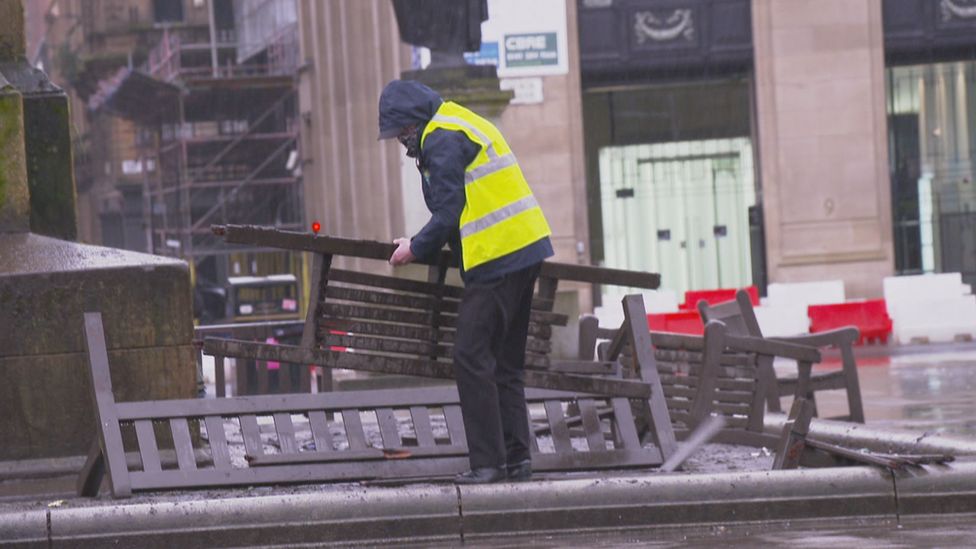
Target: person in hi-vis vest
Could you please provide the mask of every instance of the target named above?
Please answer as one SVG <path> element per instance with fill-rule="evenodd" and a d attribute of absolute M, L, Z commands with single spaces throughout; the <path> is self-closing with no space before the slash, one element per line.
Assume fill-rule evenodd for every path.
<path fill-rule="evenodd" d="M 530 436 L 523 383 L 526 342 L 533 291 L 542 261 L 553 254 L 548 224 L 508 144 L 495 125 L 459 104 L 442 100 L 438 94 L 418 81 L 394 80 L 385 87 L 379 101 L 379 139 L 396 137 L 416 163 L 421 176 L 422 193 L 432 217 L 413 238 L 398 238 L 390 263 L 397 266 L 437 254 L 446 242 L 460 261 L 461 272 L 465 287 L 459 308 L 453 359 L 469 453 L 471 471 L 458 475 L 454 482 L 465 484 L 528 480 L 531 476 Z"/>

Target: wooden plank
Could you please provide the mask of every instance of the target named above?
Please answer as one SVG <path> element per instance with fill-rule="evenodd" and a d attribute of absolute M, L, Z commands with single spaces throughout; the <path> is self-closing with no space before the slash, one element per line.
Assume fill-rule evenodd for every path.
<path fill-rule="evenodd" d="M 617 362 L 601 361 L 565 360 L 560 359 L 552 362 L 549 368 L 550 372 L 561 372 L 579 374 L 602 375 L 612 374 L 616 371 Z"/>
<path fill-rule="evenodd" d="M 90 367 L 88 371 L 98 431 L 99 443 L 114 497 L 126 497 L 131 495 L 131 485 L 121 433 L 121 429 L 115 406 L 102 321 L 100 313 L 85 312 L 84 317 L 86 351 L 89 358 Z"/>
<path fill-rule="evenodd" d="M 387 261 L 396 248 L 392 244 L 374 241 L 320 236 L 271 228 L 242 225 L 214 225 L 212 229 L 215 235 L 223 236 L 227 243 L 241 243 L 287 249 L 311 251 Z M 546 261 L 542 264 L 541 275 L 564 280 L 570 280 L 595 284 L 612 285 L 648 289 L 657 289 L 660 284 L 660 275 L 653 273 L 621 270 Z M 441 259 L 439 255 L 432 258 L 418 258 L 417 263 L 436 265 L 446 260 L 450 265 L 458 265 L 455 259 Z M 440 254 L 450 254 L 445 251 Z"/>
<path fill-rule="evenodd" d="M 622 398 L 614 398 L 611 402 L 614 414 L 612 420 L 617 434 L 619 447 L 632 450 L 640 449 L 642 446 L 636 428 L 629 400 Z"/>
<path fill-rule="evenodd" d="M 291 418 L 291 414 L 287 413 L 275 413 L 273 416 L 274 423 L 281 452 L 286 454 L 298 452 L 297 443 L 295 437 L 295 429 Z"/>
<path fill-rule="evenodd" d="M 226 383 L 224 365 L 224 357 L 220 355 L 214 355 L 215 381 L 215 393 L 218 398 L 222 398 L 226 396 Z"/>
<path fill-rule="evenodd" d="M 152 420 L 139 420 L 134 422 L 138 445 L 144 471 L 149 472 L 162 471 L 161 466 L 160 457 Z"/>
<path fill-rule="evenodd" d="M 377 408 L 375 412 L 384 448 L 390 449 L 402 446 L 402 442 L 399 435 L 398 421 L 392 408 L 385 407 L 381 408 Z"/>
<path fill-rule="evenodd" d="M 333 441 L 331 432 L 329 428 L 325 412 L 321 410 L 313 410 L 308 412 L 309 423 L 315 445 L 316 451 L 320 452 L 333 451 Z"/>
<path fill-rule="evenodd" d="M 215 469 L 220 470 L 227 470 L 232 469 L 232 465 L 224 429 L 224 425 L 223 418 L 219 416 L 208 416 L 204 418 L 211 454 Z"/>
<path fill-rule="evenodd" d="M 306 316 L 300 346 L 304 348 L 312 348 L 316 346 L 317 329 L 317 320 L 321 315 L 321 305 L 324 300 L 323 289 L 328 285 L 329 273 L 331 266 L 332 256 L 315 253 L 312 259 L 312 267 L 310 275 L 310 290 L 307 303 Z"/>
<path fill-rule="evenodd" d="M 399 406 L 456 404 L 459 400 L 455 386 L 426 387 L 421 391 L 397 389 L 388 389 L 365 391 L 351 391 L 309 394 L 296 394 L 286 396 L 262 395 L 239 397 L 231 399 L 186 399 L 116 403 L 120 419 L 126 420 L 149 419 L 161 417 L 194 417 L 212 415 L 233 416 L 287 411 L 298 414 L 311 410 L 341 411 L 342 409 L 359 407 L 372 408 L 383 406 Z"/>
<path fill-rule="evenodd" d="M 582 424 L 587 441 L 588 447 L 591 452 L 603 452 L 607 451 L 605 436 L 602 427 L 600 418 L 594 400 L 581 398 L 577 402 L 579 407 Z"/>
<path fill-rule="evenodd" d="M 252 414 L 243 414 L 239 419 L 246 455 L 255 458 L 264 454 L 263 445 L 256 416 Z"/>
<path fill-rule="evenodd" d="M 623 306 L 631 343 L 634 350 L 638 371 L 641 380 L 649 386 L 651 393 L 646 401 L 649 424 L 656 444 L 660 449 L 662 456 L 666 459 L 676 451 L 677 447 L 665 398 L 655 363 L 650 333 L 646 327 L 646 313 L 644 308 L 643 299 L 640 295 L 628 295 L 623 300 Z"/>
<path fill-rule="evenodd" d="M 814 408 L 811 402 L 802 397 L 795 399 L 788 417 L 788 421 L 784 425 L 781 436 L 781 441 L 776 453 L 772 468 L 774 470 L 797 469 L 806 444 L 806 438 L 809 428 L 810 421 L 814 414 Z"/>
<path fill-rule="evenodd" d="M 410 411 L 418 446 L 423 447 L 429 447 L 437 445 L 435 439 L 433 432 L 428 408 L 425 406 L 411 406 Z"/>
<path fill-rule="evenodd" d="M 269 374 L 267 366 L 267 361 L 254 361 L 254 369 L 257 382 L 257 394 L 269 394 Z"/>
<path fill-rule="evenodd" d="M 451 442 L 454 445 L 466 445 L 466 438 L 461 409 L 459 405 L 444 405 L 443 411 Z"/>
<path fill-rule="evenodd" d="M 321 308 L 322 317 L 331 317 L 343 319 L 358 319 L 423 326 L 430 325 L 433 319 L 432 313 L 425 311 L 420 311 L 393 309 L 372 306 L 341 304 L 327 301 Z M 451 327 L 455 325 L 454 319 L 442 318 L 443 325 Z"/>
<path fill-rule="evenodd" d="M 348 462 L 392 459 L 382 449 L 374 448 L 369 448 L 362 450 L 334 452 L 326 452 L 308 451 L 295 454 L 288 454 L 266 455 L 249 462 L 249 466 L 271 466 L 294 465 L 329 462 Z M 421 458 L 463 456 L 469 454 L 466 446 L 446 445 L 441 445 L 434 447 L 412 447 L 400 450 L 409 456 L 399 457 L 395 459 L 408 459 Z"/>
<path fill-rule="evenodd" d="M 336 300 L 394 307 L 427 311 L 433 309 L 436 300 L 429 296 L 420 296 L 382 291 L 331 285 L 326 288 L 326 297 Z"/>
<path fill-rule="evenodd" d="M 326 302 L 321 308 L 321 321 L 340 326 L 347 320 L 358 321 L 366 320 L 387 323 L 402 324 L 410 326 L 432 326 L 431 334 L 440 334 L 436 330 L 441 327 L 448 328 L 456 328 L 457 316 L 444 314 L 438 315 L 431 311 L 420 311 L 404 309 L 393 309 L 364 305 L 353 305 L 330 302 Z M 552 333 L 551 323 L 530 322 L 528 329 L 528 334 L 534 337 L 549 339 Z M 352 328 L 345 331 L 355 332 Z"/>
<path fill-rule="evenodd" d="M 241 396 L 250 394 L 249 388 L 250 382 L 253 378 L 253 371 L 248 366 L 247 361 L 236 359 L 235 358 L 234 363 L 236 371 L 237 384 L 235 396 Z"/>
<path fill-rule="evenodd" d="M 526 415 L 528 423 L 528 427 L 530 446 L 530 454 L 532 455 L 534 460 L 536 455 L 540 454 L 540 450 L 537 437 L 538 433 L 537 429 L 533 423 L 531 411 L 531 406 L 527 406 L 527 413 Z M 546 422 L 545 429 L 549 428 L 548 422 Z"/>
<path fill-rule="evenodd" d="M 398 336 L 384 337 L 392 331 L 387 328 L 395 325 L 374 323 L 375 333 L 360 333 L 356 335 L 334 334 L 326 330 L 321 335 L 324 346 L 336 346 L 385 352 L 411 354 L 429 355 L 435 347 L 440 356 L 449 357 L 453 351 L 453 332 L 437 330 L 438 340 L 436 345 L 430 341 L 433 335 L 433 330 L 415 334 L 424 336 L 408 340 L 395 338 Z M 546 354 L 551 351 L 551 342 L 530 337 L 527 340 L 526 353 Z M 410 333 L 400 331 L 401 336 Z M 443 337 L 449 333 L 451 337 Z"/>
<path fill-rule="evenodd" d="M 573 450 L 569 432 L 562 409 L 562 403 L 557 400 L 550 400 L 544 402 L 546 413 L 555 450 L 558 453 L 574 451 Z"/>
<path fill-rule="evenodd" d="M 719 321 L 709 321 L 705 327 L 704 337 L 705 341 L 705 349 L 703 355 L 703 366 L 692 408 L 693 423 L 697 425 L 707 417 L 716 407 L 715 402 L 715 394 L 716 390 L 715 381 L 718 376 L 718 360 L 725 346 L 725 325 Z"/>
<path fill-rule="evenodd" d="M 340 269 L 331 269 L 330 274 L 330 279 L 335 282 L 353 284 L 419 294 L 424 294 L 432 296 L 442 292 L 444 297 L 461 298 L 463 294 L 463 287 L 446 284 L 442 286 L 435 283 L 355 271 Z"/>
<path fill-rule="evenodd" d="M 360 414 L 358 409 L 346 409 L 341 412 L 343 420 L 343 424 L 346 434 L 349 449 L 354 450 L 361 450 L 367 448 L 366 441 Z"/>
<path fill-rule="evenodd" d="M 177 458 L 178 466 L 181 471 L 193 470 L 197 469 L 196 459 L 194 453 L 191 440 L 187 418 L 171 418 L 169 421 L 174 444 L 175 453 Z"/>

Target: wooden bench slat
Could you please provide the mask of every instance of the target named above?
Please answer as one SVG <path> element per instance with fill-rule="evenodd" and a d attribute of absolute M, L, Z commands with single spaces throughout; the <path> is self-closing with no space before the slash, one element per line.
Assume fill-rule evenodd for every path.
<path fill-rule="evenodd" d="M 197 469 L 197 466 L 189 430 L 188 419 L 184 418 L 171 418 L 169 421 L 171 429 L 178 466 L 181 471 L 193 470 Z"/>
<path fill-rule="evenodd" d="M 255 375 L 257 382 L 257 390 L 259 394 L 267 394 L 269 391 L 269 374 L 266 362 L 258 361 L 254 363 L 255 371 Z"/>
<path fill-rule="evenodd" d="M 397 448 L 403 445 L 399 433 L 399 428 L 398 421 L 392 408 L 387 408 L 377 408 L 375 412 L 382 439 L 383 447 L 388 449 Z"/>
<path fill-rule="evenodd" d="M 162 471 L 159 452 L 154 430 L 153 423 L 151 420 L 139 420 L 134 422 L 140 454 L 144 471 L 149 472 Z"/>
<path fill-rule="evenodd" d="M 443 407 L 443 411 L 450 438 L 452 444 L 457 445 L 461 445 L 466 444 L 466 438 L 461 409 L 459 405 L 447 405 Z"/>
<path fill-rule="evenodd" d="M 333 346 L 370 351 L 416 355 L 428 357 L 432 354 L 439 357 L 451 357 L 453 352 L 453 344 L 440 341 L 436 343 L 426 340 L 409 340 L 379 337 L 364 335 L 348 335 L 325 333 L 322 338 L 325 347 Z M 527 362 L 533 364 L 548 365 L 548 358 L 538 355 L 546 353 L 551 346 L 550 342 L 532 338 L 527 341 Z"/>
<path fill-rule="evenodd" d="M 529 438 L 530 444 L 530 452 L 533 456 L 540 453 L 537 436 L 538 429 L 534 425 L 531 412 L 531 406 L 527 404 L 527 411 L 528 431 L 530 434 Z M 548 421 L 545 427 L 548 429 Z"/>
<path fill-rule="evenodd" d="M 258 459 L 251 461 L 249 465 L 253 467 L 278 465 L 365 461 L 384 460 L 391 459 L 379 448 L 368 448 L 363 450 L 336 452 L 326 452 L 308 451 L 295 454 L 287 454 L 265 455 Z M 398 461 L 418 458 L 463 456 L 468 454 L 466 446 L 448 445 L 440 445 L 435 447 L 409 447 L 411 448 L 400 449 L 410 455 L 396 458 Z"/>
<path fill-rule="evenodd" d="M 253 457 L 258 457 L 264 454 L 263 445 L 261 438 L 256 416 L 252 414 L 242 414 L 239 419 L 246 455 Z"/>
<path fill-rule="evenodd" d="M 289 363 L 280 362 L 277 371 L 279 392 L 288 394 L 293 392 L 292 372 L 297 365 Z"/>
<path fill-rule="evenodd" d="M 226 378 L 224 357 L 220 355 L 214 355 L 215 385 L 215 393 L 218 398 L 222 398 L 226 396 Z"/>
<path fill-rule="evenodd" d="M 348 444 L 350 450 L 361 450 L 367 448 L 361 417 L 358 409 L 348 409 L 341 412 L 344 427 Z"/>
<path fill-rule="evenodd" d="M 580 416 L 588 447 L 590 451 L 603 452 L 607 452 L 606 442 L 596 404 L 593 399 L 588 399 L 582 398 L 577 401 L 580 412 Z"/>
<path fill-rule="evenodd" d="M 554 400 L 549 400 L 544 403 L 548 422 L 550 426 L 550 431 L 556 453 L 569 452 L 573 450 L 568 428 L 562 408 L 562 402 Z"/>
<path fill-rule="evenodd" d="M 624 449 L 637 449 L 641 448 L 640 440 L 635 425 L 630 403 L 627 399 L 621 398 L 613 398 L 611 404 L 614 413 L 613 421 L 620 444 Z"/>
<path fill-rule="evenodd" d="M 328 424 L 326 413 L 321 410 L 313 410 L 308 412 L 308 419 L 314 442 L 316 451 L 320 452 L 333 451 L 333 439 Z"/>
<path fill-rule="evenodd" d="M 418 446 L 423 447 L 431 447 L 436 445 L 436 441 L 433 432 L 428 408 L 425 406 L 411 406 L 410 411 Z"/>
<path fill-rule="evenodd" d="M 215 469 L 220 470 L 228 470 L 233 469 L 225 434 L 223 418 L 219 416 L 206 416 L 204 420 L 206 428 L 209 445 L 211 449 L 211 454 Z"/>
<path fill-rule="evenodd" d="M 755 384 L 753 380 L 718 378 L 716 381 L 716 388 L 737 391 L 750 391 Z M 661 376 L 662 385 L 680 385 L 693 386 L 697 387 L 698 381 L 697 376 L 675 376 L 666 374 Z"/>
<path fill-rule="evenodd" d="M 291 418 L 291 414 L 286 413 L 277 413 L 273 414 L 274 424 L 281 452 L 285 454 L 295 453 L 298 451 L 297 444 L 295 437 L 295 432 L 294 425 Z"/>
<path fill-rule="evenodd" d="M 338 282 L 361 285 L 413 293 L 431 295 L 441 295 L 448 297 L 460 298 L 464 292 L 462 287 L 450 285 L 440 285 L 433 283 L 389 276 L 332 268 L 329 274 L 330 280 Z"/>
<path fill-rule="evenodd" d="M 434 306 L 436 300 L 435 296 L 419 296 L 360 288 L 330 285 L 326 290 L 326 297 L 335 300 L 380 305 L 425 311 L 431 310 Z"/>
<path fill-rule="evenodd" d="M 425 311 L 396 310 L 369 306 L 338 304 L 327 302 L 321 306 L 322 317 L 320 317 L 319 324 L 341 330 L 357 333 L 359 330 L 352 329 L 352 323 L 359 321 L 370 321 L 418 327 L 427 327 L 432 325 L 434 318 L 433 313 Z M 552 329 L 550 325 L 530 322 L 528 330 L 529 335 L 543 339 L 551 339 Z M 456 328 L 457 317 L 450 315 L 440 315 L 438 319 L 439 328 Z"/>

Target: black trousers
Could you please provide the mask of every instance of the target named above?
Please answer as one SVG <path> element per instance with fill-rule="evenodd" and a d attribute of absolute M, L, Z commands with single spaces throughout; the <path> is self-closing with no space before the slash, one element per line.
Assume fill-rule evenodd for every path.
<path fill-rule="evenodd" d="M 454 367 L 465 429 L 471 468 L 498 467 L 529 459 L 529 429 L 524 390 L 524 366 L 526 342 L 534 285 L 540 270 L 540 263 L 511 273 L 492 283 L 474 283 L 466 285 L 459 308 L 454 355 Z"/>

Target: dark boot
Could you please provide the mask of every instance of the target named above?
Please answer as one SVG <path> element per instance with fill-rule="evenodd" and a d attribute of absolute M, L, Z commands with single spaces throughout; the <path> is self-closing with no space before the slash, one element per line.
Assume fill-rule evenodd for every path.
<path fill-rule="evenodd" d="M 506 480 L 507 476 L 505 467 L 482 467 L 463 473 L 457 475 L 454 480 L 454 484 L 485 484 L 501 482 Z"/>
<path fill-rule="evenodd" d="M 507 477 L 510 482 L 523 482 L 531 480 L 532 474 L 532 468 L 530 458 L 514 464 L 507 465 Z"/>

